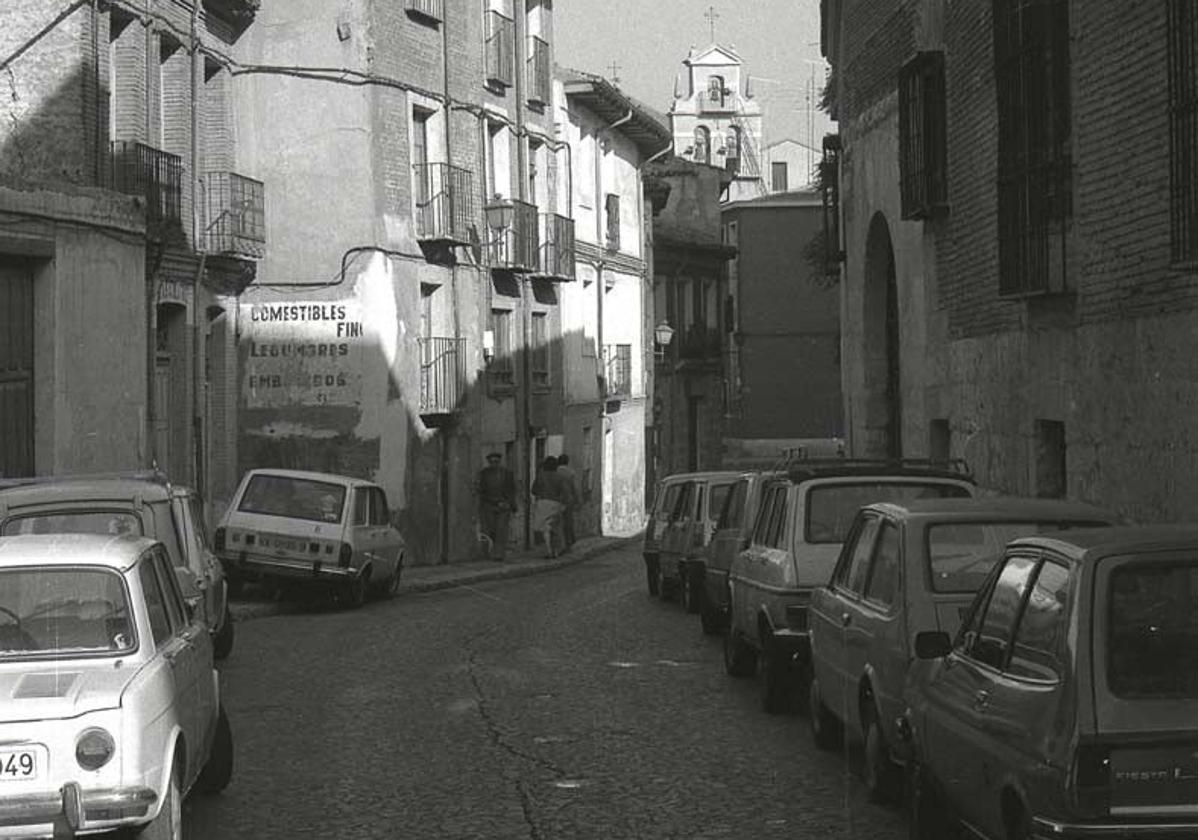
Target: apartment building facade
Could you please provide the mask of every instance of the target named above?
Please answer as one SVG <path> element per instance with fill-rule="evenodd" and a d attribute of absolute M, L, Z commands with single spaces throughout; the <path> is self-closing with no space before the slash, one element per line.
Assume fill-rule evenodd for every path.
<path fill-rule="evenodd" d="M 156 465 L 178 481 L 194 484 L 213 499 L 227 496 L 235 479 L 234 339 L 237 295 L 253 278 L 263 247 L 264 184 L 236 171 L 228 53 L 253 20 L 254 4 L 248 0 L 122 0 L 64 5 L 43 0 L 22 0 L 6 6 L 0 41 L 8 83 L 0 126 L 0 313 L 0 429 L 0 474 L 23 475 L 127 469 Z"/>
<path fill-rule="evenodd" d="M 1174 0 L 1152 3 L 980 0 L 962 2 L 825 0 L 824 49 L 834 68 L 839 170 L 845 413 L 853 452 L 965 457 L 984 483 L 1010 492 L 1089 499 L 1148 522 L 1190 519 L 1198 498 L 1198 440 L 1192 420 L 1198 401 L 1192 362 L 1198 317 L 1194 268 L 1198 254 L 1198 148 L 1194 124 L 1198 95 L 1195 48 L 1198 19 L 1191 4 Z"/>
<path fill-rule="evenodd" d="M 272 203 L 271 236 L 279 237 L 242 305 L 241 466 L 292 466 L 366 476 L 380 481 L 409 547 L 408 563 L 436 563 L 477 553 L 476 477 L 487 452 L 499 451 L 518 479 L 522 501 L 513 543 L 530 539 L 529 492 L 539 459 L 558 450 L 563 434 L 563 381 L 559 374 L 562 288 L 575 279 L 574 222 L 570 215 L 568 151 L 554 129 L 551 3 L 546 1 L 370 0 L 349 4 L 317 0 L 265 0 L 258 14 L 261 25 L 238 45 L 239 59 L 249 68 L 237 90 L 247 160 L 286 183 Z"/>

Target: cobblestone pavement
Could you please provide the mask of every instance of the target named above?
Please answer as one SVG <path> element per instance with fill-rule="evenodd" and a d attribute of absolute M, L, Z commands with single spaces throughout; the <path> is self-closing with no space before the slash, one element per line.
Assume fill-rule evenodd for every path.
<path fill-rule="evenodd" d="M 360 609 L 276 615 L 241 624 L 235 654 L 223 665 L 222 688 L 237 742 L 234 781 L 221 797 L 192 797 L 185 808 L 188 838 L 222 840 L 285 838 L 530 838 L 534 840 L 615 840 L 619 838 L 795 838 L 895 840 L 906 835 L 899 813 L 869 803 L 843 757 L 814 750 L 803 717 L 771 717 L 759 711 L 757 685 L 723 675 L 719 640 L 701 635 L 696 618 L 647 596 L 638 548 L 622 548 L 546 574 L 407 595 Z"/>

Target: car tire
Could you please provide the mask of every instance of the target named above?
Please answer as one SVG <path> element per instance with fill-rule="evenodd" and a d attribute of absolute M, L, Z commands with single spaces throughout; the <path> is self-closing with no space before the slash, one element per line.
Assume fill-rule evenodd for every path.
<path fill-rule="evenodd" d="M 841 724 L 829 710 L 822 701 L 818 679 L 813 674 L 809 684 L 808 695 L 809 723 L 815 745 L 821 750 L 830 750 L 838 748 L 841 744 L 843 734 Z"/>
<path fill-rule="evenodd" d="M 918 761 L 911 761 L 906 772 L 906 793 L 908 840 L 956 840 L 960 835 L 957 825 L 929 772 Z"/>
<path fill-rule="evenodd" d="M 724 622 L 722 614 L 711 603 L 704 593 L 699 613 L 702 630 L 705 635 L 715 635 L 721 632 L 724 626 Z"/>
<path fill-rule="evenodd" d="M 405 557 L 400 554 L 394 574 L 389 577 L 383 592 L 383 596 L 388 599 L 392 599 L 398 594 Z"/>
<path fill-rule="evenodd" d="M 889 748 L 881 728 L 877 711 L 873 706 L 869 706 L 863 719 L 864 749 L 862 777 L 870 797 L 875 803 L 886 804 L 896 803 L 900 797 L 900 783 L 901 779 L 898 766 L 891 760 Z"/>
<path fill-rule="evenodd" d="M 234 752 L 231 728 L 223 704 L 218 709 L 218 713 L 213 740 L 209 755 L 196 784 L 199 791 L 208 794 L 221 793 L 230 782 L 233 770 Z"/>
<path fill-rule="evenodd" d="M 685 611 L 689 614 L 700 614 L 704 600 L 703 581 L 703 567 L 695 564 L 688 564 L 684 569 L 681 576 L 682 602 Z"/>
<path fill-rule="evenodd" d="M 342 606 L 348 609 L 357 609 L 364 605 L 369 585 L 369 571 L 364 571 L 352 577 L 342 585 L 339 599 Z"/>
<path fill-rule="evenodd" d="M 793 675 L 789 672 L 788 665 L 773 642 L 768 638 L 763 641 L 763 645 L 759 658 L 759 662 L 762 710 L 770 714 L 783 714 L 797 711 L 793 695 Z"/>
<path fill-rule="evenodd" d="M 232 613 L 226 606 L 225 620 L 213 640 L 213 654 L 215 659 L 222 660 L 228 657 L 233 647 L 234 639 L 234 618 Z"/>
<path fill-rule="evenodd" d="M 660 583 L 658 563 L 656 559 L 645 559 L 648 593 L 650 597 L 658 597 L 660 590 Z"/>
<path fill-rule="evenodd" d="M 182 840 L 183 835 L 182 804 L 182 794 L 179 777 L 181 768 L 177 756 L 172 765 L 165 794 L 157 817 L 134 835 L 141 840 Z"/>
<path fill-rule="evenodd" d="M 729 627 L 723 637 L 723 657 L 725 670 L 728 675 L 735 677 L 748 678 L 755 674 L 757 663 L 757 655 L 755 650 L 746 642 L 740 636 L 733 627 Z"/>

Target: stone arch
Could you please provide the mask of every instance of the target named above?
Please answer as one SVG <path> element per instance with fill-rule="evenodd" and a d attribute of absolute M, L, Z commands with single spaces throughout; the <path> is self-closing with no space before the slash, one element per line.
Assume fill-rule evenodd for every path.
<path fill-rule="evenodd" d="M 903 454 L 899 299 L 893 245 L 886 216 L 880 210 L 870 220 L 865 251 L 862 320 L 864 355 L 865 419 L 865 454 L 874 457 L 900 458 Z"/>

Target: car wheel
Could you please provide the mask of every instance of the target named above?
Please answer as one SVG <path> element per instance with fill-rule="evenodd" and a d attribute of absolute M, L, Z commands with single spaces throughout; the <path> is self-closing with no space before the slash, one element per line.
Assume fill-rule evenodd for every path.
<path fill-rule="evenodd" d="M 814 742 L 819 749 L 831 750 L 840 746 L 842 738 L 842 732 L 840 723 L 828 709 L 822 701 L 818 679 L 813 675 L 809 684 L 809 722 Z"/>
<path fill-rule="evenodd" d="M 213 640 L 213 650 L 214 658 L 224 660 L 231 652 L 234 641 L 234 616 L 226 607 L 225 620 Z"/>
<path fill-rule="evenodd" d="M 213 794 L 221 792 L 229 783 L 232 777 L 234 753 L 231 728 L 224 708 L 222 704 L 218 709 L 217 721 L 210 753 L 197 781 L 197 789 L 204 793 Z"/>
<path fill-rule="evenodd" d="M 781 714 L 795 711 L 792 688 L 793 682 L 787 663 L 778 650 L 775 644 L 766 638 L 760 655 L 761 685 L 761 704 L 763 711 L 772 714 Z"/>
<path fill-rule="evenodd" d="M 863 727 L 864 733 L 863 781 L 872 800 L 878 803 L 893 803 L 899 799 L 899 769 L 891 759 L 889 747 L 881 730 L 877 712 L 871 705 L 866 714 Z"/>
<path fill-rule="evenodd" d="M 719 610 L 712 605 L 707 597 L 703 597 L 701 602 L 699 615 L 704 635 L 714 635 L 720 632 L 723 628 L 724 623 L 723 618 Z"/>
<path fill-rule="evenodd" d="M 908 840 L 954 840 L 960 836 L 956 823 L 939 793 L 936 784 L 925 767 L 913 760 L 907 768 L 906 796 L 908 815 Z"/>
<path fill-rule="evenodd" d="M 752 677 L 756 670 L 757 658 L 756 651 L 740 637 L 734 628 L 729 627 L 723 636 L 723 655 L 725 671 L 728 675 L 736 677 Z"/>
<path fill-rule="evenodd" d="M 660 581 L 659 576 L 658 561 L 646 559 L 646 571 L 648 594 L 652 597 L 658 596 L 660 591 Z"/>
<path fill-rule="evenodd" d="M 183 833 L 182 824 L 182 797 L 179 779 L 180 767 L 177 757 L 172 766 L 165 795 L 157 817 L 135 835 L 142 840 L 182 840 Z"/>
<path fill-rule="evenodd" d="M 340 600 L 343 606 L 350 609 L 358 609 L 364 604 L 369 583 L 369 571 L 365 571 L 353 577 L 342 585 L 341 596 Z"/>

